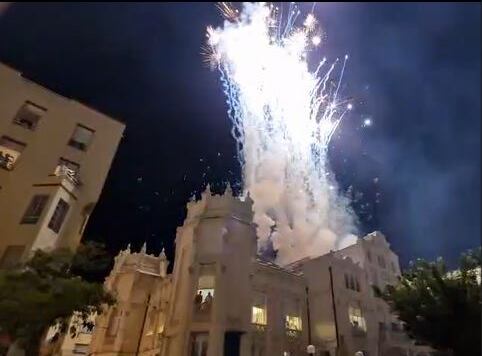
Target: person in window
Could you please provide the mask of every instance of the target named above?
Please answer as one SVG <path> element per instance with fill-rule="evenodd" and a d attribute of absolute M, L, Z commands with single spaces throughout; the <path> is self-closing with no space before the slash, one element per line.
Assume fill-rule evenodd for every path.
<path fill-rule="evenodd" d="M 212 304 L 213 298 L 210 292 L 208 292 L 208 294 L 205 299 L 204 304 L 205 302 L 205 309 L 208 310 L 210 309 Z"/>
<path fill-rule="evenodd" d="M 195 299 L 194 301 L 197 308 L 198 309 L 200 309 L 200 307 L 202 303 L 203 298 L 202 293 L 200 290 L 197 295 L 196 293 Z"/>

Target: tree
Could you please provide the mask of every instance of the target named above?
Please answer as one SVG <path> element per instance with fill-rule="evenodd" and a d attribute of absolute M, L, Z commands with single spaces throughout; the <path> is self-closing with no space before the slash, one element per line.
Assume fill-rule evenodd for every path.
<path fill-rule="evenodd" d="M 0 271 L 0 334 L 8 335 L 9 339 L 16 342 L 25 349 L 27 355 L 37 355 L 42 336 L 50 326 L 58 326 L 59 333 L 67 331 L 68 323 L 74 312 L 78 315 L 79 327 L 92 327 L 88 320 L 89 315 L 93 313 L 101 313 L 104 305 L 111 305 L 115 302 L 111 294 L 105 291 L 102 284 L 87 281 L 72 272 L 71 267 L 74 256 L 69 250 L 59 250 L 49 253 L 38 250 L 30 260 L 25 265 L 15 269 Z M 77 257 L 77 269 L 82 271 L 81 264 L 82 258 Z M 75 335 L 75 326 L 70 332 Z"/>
<path fill-rule="evenodd" d="M 383 292 L 376 288 L 377 294 L 389 303 L 392 309 L 405 324 L 408 335 L 417 340 L 428 344 L 435 349 L 441 351 L 451 351 L 457 356 L 463 356 L 480 355 L 481 319 L 481 301 L 480 268 L 482 260 L 481 248 L 462 254 L 460 261 L 460 267 L 456 271 L 448 272 L 445 263 L 441 258 L 434 262 L 428 262 L 420 259 L 410 265 L 409 270 L 402 276 L 397 286 L 388 286 Z"/>
<path fill-rule="evenodd" d="M 89 282 L 93 282 L 102 283 L 107 275 L 108 275 L 113 266 L 113 257 L 106 250 L 104 244 L 92 241 L 87 241 L 79 246 L 73 258 L 70 270 L 72 274 L 80 276 L 85 280 Z"/>

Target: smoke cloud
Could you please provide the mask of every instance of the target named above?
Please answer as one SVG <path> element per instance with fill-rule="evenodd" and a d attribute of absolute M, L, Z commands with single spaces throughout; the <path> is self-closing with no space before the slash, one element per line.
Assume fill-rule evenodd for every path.
<path fill-rule="evenodd" d="M 277 22 L 279 17 L 276 9 L 263 4 L 245 4 L 239 16 L 226 21 L 222 29 L 208 29 L 208 41 L 212 49 L 212 55 L 218 62 L 229 107 L 228 113 L 234 124 L 233 135 L 237 141 L 242 166 L 245 189 L 254 201 L 254 221 L 258 227 L 258 245 L 260 252 L 271 247 L 277 252 L 276 262 L 282 265 L 307 257 L 313 257 L 355 242 L 355 217 L 349 206 L 349 200 L 340 194 L 327 162 L 327 149 L 331 136 L 345 113 L 351 108 L 350 104 L 339 99 L 338 92 L 347 57 L 342 64 L 337 61 L 329 67 L 324 59 L 315 71 L 310 71 L 306 58 L 311 43 L 318 44 L 313 39 L 316 34 L 311 27 L 294 28 L 293 24 L 297 18 L 289 16 L 284 24 Z M 298 10 L 291 5 L 288 14 L 295 14 Z M 337 81 L 332 79 L 335 72 L 340 74 Z M 233 17 L 234 11 L 226 11 Z"/>

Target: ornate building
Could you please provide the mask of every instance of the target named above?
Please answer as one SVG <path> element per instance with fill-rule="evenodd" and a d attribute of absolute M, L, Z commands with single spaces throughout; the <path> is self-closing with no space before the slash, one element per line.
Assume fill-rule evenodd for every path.
<path fill-rule="evenodd" d="M 374 297 L 370 285 L 380 283 L 373 270 L 386 284 L 395 281 L 400 272 L 398 258 L 390 249 L 384 236 L 377 232 L 362 238 L 353 246 L 315 258 L 305 259 L 284 267 L 259 259 L 257 255 L 255 226 L 252 222 L 251 202 L 249 198 L 243 201 L 233 196 L 229 188 L 223 195 L 212 195 L 208 189 L 199 201 L 188 203 L 186 220 L 177 232 L 174 270 L 170 275 L 165 274 L 168 262 L 163 252 L 160 256 L 147 255 L 145 246 L 139 253 L 132 253 L 128 247 L 117 256 L 114 269 L 106 281 L 106 287 L 117 295 L 118 303 L 97 319 L 88 355 L 141 355 L 218 356 L 305 355 L 307 346 L 315 345 L 316 355 L 353 355 L 360 350 L 365 355 L 429 355 L 423 349 L 413 344 L 402 331 L 403 326 L 389 311 L 385 303 Z"/>

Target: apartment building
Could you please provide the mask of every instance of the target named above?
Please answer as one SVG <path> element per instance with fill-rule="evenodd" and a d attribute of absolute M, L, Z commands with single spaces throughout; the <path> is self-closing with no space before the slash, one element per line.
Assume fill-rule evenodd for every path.
<path fill-rule="evenodd" d="M 0 268 L 11 266 L 26 259 L 36 249 L 50 249 L 61 247 L 75 249 L 79 243 L 88 220 L 98 200 L 124 130 L 125 125 L 76 101 L 59 95 L 23 77 L 20 73 L 0 63 Z"/>

